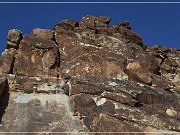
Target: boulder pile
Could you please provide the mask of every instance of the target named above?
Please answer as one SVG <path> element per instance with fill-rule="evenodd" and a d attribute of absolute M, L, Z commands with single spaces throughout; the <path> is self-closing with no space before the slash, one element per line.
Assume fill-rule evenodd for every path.
<path fill-rule="evenodd" d="M 180 132 L 180 51 L 172 48 L 167 48 L 157 45 L 152 47 L 144 44 L 141 37 L 131 29 L 129 22 L 120 22 L 118 25 L 108 26 L 112 18 L 104 16 L 86 16 L 79 22 L 69 19 L 56 23 L 52 30 L 38 28 L 33 30 L 29 35 L 23 35 L 21 31 L 15 29 L 9 30 L 7 38 L 7 47 L 0 57 L 0 132 L 61 132 L 83 134 L 95 134 L 99 132 L 104 132 L 111 134 L 115 132 L 128 133 L 135 132 L 143 134 L 147 134 L 151 132 L 172 133 L 176 133 Z"/>

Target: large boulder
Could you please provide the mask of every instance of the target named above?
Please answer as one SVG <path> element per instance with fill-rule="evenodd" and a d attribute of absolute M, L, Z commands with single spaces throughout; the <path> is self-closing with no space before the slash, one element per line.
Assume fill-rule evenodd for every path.
<path fill-rule="evenodd" d="M 32 36 L 27 36 L 23 38 L 23 39 L 20 43 L 18 52 L 17 56 L 15 60 L 14 67 L 14 74 L 18 75 L 35 76 L 58 76 L 58 69 L 60 60 L 59 51 L 58 47 L 56 45 L 53 41 L 40 38 Z"/>

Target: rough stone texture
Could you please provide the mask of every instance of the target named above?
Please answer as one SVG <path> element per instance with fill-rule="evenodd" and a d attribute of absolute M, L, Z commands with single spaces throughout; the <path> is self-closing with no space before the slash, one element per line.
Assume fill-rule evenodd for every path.
<path fill-rule="evenodd" d="M 149 126 L 153 128 L 163 130 L 167 130 L 180 131 L 180 123 L 178 119 L 175 118 L 179 117 L 177 115 L 180 106 L 178 97 L 171 93 L 164 91 L 159 91 L 158 89 L 152 88 L 146 85 L 138 84 L 134 82 L 123 81 L 97 77 L 89 76 L 87 77 L 81 77 L 71 81 L 72 83 L 70 95 L 80 95 L 80 93 L 88 94 L 89 98 L 85 98 L 85 106 L 83 105 L 79 106 L 75 98 L 74 102 L 77 106 L 77 110 L 80 114 L 82 119 L 83 119 L 84 123 L 88 128 L 92 132 L 105 130 L 106 131 L 120 132 L 131 131 L 142 131 L 146 130 L 144 128 Z M 91 108 L 88 115 L 84 115 L 82 111 L 80 111 L 84 108 Z M 175 112 L 173 116 L 169 113 L 167 113 L 167 109 L 172 110 L 171 107 L 173 108 Z M 94 99 L 95 105 L 91 100 Z M 114 127 L 117 123 L 118 127 Z M 91 99 L 89 95 L 93 96 Z M 94 104 L 92 108 L 91 103 Z M 120 97 L 118 100 L 118 96 Z M 108 124 L 106 123 L 111 122 Z M 81 107 L 81 109 L 78 108 Z"/>
<path fill-rule="evenodd" d="M 11 29 L 13 30 L 9 30 L 7 38 L 7 49 L 12 48 L 18 49 L 20 41 L 23 37 L 22 36 L 22 32 L 16 29 Z"/>
<path fill-rule="evenodd" d="M 78 118 L 78 117 L 73 116 L 73 113 L 69 105 L 68 100 L 69 100 L 67 95 L 59 94 L 48 95 L 46 94 L 31 94 L 15 93 L 11 93 L 9 101 L 9 105 L 6 110 L 6 112 L 2 119 L 3 123 L 3 128 L 1 125 L 0 130 L 0 131 L 7 132 L 46 132 L 44 131 L 53 132 L 77 132 L 77 134 L 81 134 L 78 132 L 83 132 L 87 131 L 86 127 L 84 127 L 82 123 Z"/>
<path fill-rule="evenodd" d="M 57 23 L 54 27 L 55 30 L 57 31 L 61 31 L 62 29 L 66 30 L 70 30 L 71 31 L 75 29 L 75 27 L 78 27 L 79 25 L 79 23 L 75 21 L 70 19 L 65 19 L 67 20 L 64 20 L 60 22 Z"/>
<path fill-rule="evenodd" d="M 120 22 L 119 26 L 121 27 L 121 26 L 126 28 L 127 29 L 131 30 L 131 27 L 128 21 L 123 21 L 125 22 Z"/>
<path fill-rule="evenodd" d="M 107 27 L 109 23 L 111 20 L 111 18 L 106 16 L 85 16 L 87 17 L 83 17 L 80 23 L 80 27 L 94 29 L 96 27 Z"/>
<path fill-rule="evenodd" d="M 54 32 L 50 30 L 46 29 L 37 28 L 33 30 L 31 34 L 33 36 L 40 38 L 52 40 L 54 39 Z"/>
<path fill-rule="evenodd" d="M 46 39 L 39 38 L 32 36 L 27 36 L 23 38 L 23 39 L 20 43 L 18 52 L 17 56 L 15 60 L 14 67 L 14 74 L 17 75 L 36 76 L 58 76 L 59 58 L 60 60 L 59 51 L 59 50 L 54 42 L 50 40 Z"/>
<path fill-rule="evenodd" d="M 152 134 L 152 132 L 157 132 L 170 134 L 178 134 L 180 130 L 180 51 L 175 49 L 162 47 L 158 45 L 153 47 L 143 44 L 142 39 L 138 34 L 133 31 L 129 23 L 124 21 L 112 26 L 109 25 L 111 18 L 104 16 L 85 16 L 79 23 L 71 19 L 67 19 L 59 22 L 53 27 L 54 31 L 39 28 L 33 30 L 31 34 L 23 37 L 20 31 L 16 30 L 9 31 L 7 48 L 0 58 L 0 128 L 0 132 L 40 132 L 46 132 L 50 134 L 53 132 L 62 132 L 66 134 L 71 131 L 74 134 L 97 134 L 97 132 L 103 132 L 103 134 L 112 134 L 112 132 L 138 132 L 138 134 Z"/>
<path fill-rule="evenodd" d="M 0 99 L 1 97 L 5 91 L 6 90 L 8 89 L 6 88 L 8 84 L 7 83 L 7 79 L 5 77 L 1 77 L 3 78 L 0 78 Z"/>
<path fill-rule="evenodd" d="M 129 63 L 126 68 L 126 71 L 129 77 L 129 80 L 139 81 L 146 84 L 150 84 L 152 81 L 152 80 L 150 72 L 145 69 L 143 69 L 141 65 L 137 62 L 131 62 L 133 63 Z"/>
<path fill-rule="evenodd" d="M 153 56 L 159 61 L 160 65 L 160 69 L 159 71 L 162 77 L 173 83 L 176 87 L 176 91 L 179 92 L 180 92 L 180 56 L 180 51 L 175 49 L 162 47 L 158 45 L 153 47 L 152 48 L 148 47 L 147 52 Z"/>
<path fill-rule="evenodd" d="M 6 49 L 5 52 L 3 52 L 0 58 L 0 74 L 13 74 L 13 68 L 15 59 L 15 55 L 17 52 L 15 49 L 11 48 L 10 49 Z"/>
<path fill-rule="evenodd" d="M 155 87 L 160 88 L 166 90 L 171 90 L 169 89 L 173 88 L 173 84 L 170 82 L 165 78 L 164 78 L 161 76 L 153 74 L 152 77 L 152 85 Z"/>

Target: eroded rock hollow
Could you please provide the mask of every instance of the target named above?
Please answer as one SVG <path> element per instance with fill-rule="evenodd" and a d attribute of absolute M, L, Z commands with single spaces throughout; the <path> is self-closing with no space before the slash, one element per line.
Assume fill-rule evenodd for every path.
<path fill-rule="evenodd" d="M 79 134 L 97 134 L 94 132 L 125 132 L 140 132 L 145 135 L 149 132 L 159 132 L 163 133 L 167 132 L 176 133 L 180 132 L 180 51 L 176 49 L 167 48 L 157 45 L 152 47 L 144 44 L 141 38 L 137 33 L 133 32 L 129 22 L 121 22 L 117 25 L 109 26 L 110 17 L 102 16 L 84 16 L 80 22 L 68 19 L 57 23 L 52 30 L 38 28 L 33 30 L 29 35 L 23 35 L 21 31 L 14 29 L 9 31 L 7 38 L 7 47 L 0 57 L 0 132 L 31 132 L 64 132 L 68 133 L 73 132 Z"/>

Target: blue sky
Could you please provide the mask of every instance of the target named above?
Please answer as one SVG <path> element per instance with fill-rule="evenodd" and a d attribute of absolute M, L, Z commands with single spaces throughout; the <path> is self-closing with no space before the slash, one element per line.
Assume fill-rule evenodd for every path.
<path fill-rule="evenodd" d="M 177 48 L 180 49 L 180 3 L 178 4 L 124 4 L 4 4 L 0 3 L 0 19 L 1 17 L 0 26 L 0 53 L 4 50 L 6 46 L 6 38 L 8 30 L 14 28 L 19 29 L 24 33 L 22 34 L 27 34 L 31 32 L 34 28 L 45 28 L 52 29 L 53 25 L 60 21 L 64 19 L 70 18 L 79 21 L 83 16 L 90 15 L 99 15 L 108 16 L 112 17 L 111 25 L 115 24 L 121 21 L 129 21 L 134 31 L 140 34 L 143 39 L 143 43 L 150 45 L 156 45 L 158 44 L 167 47 Z M 11 1 L 16 1 L 14 0 L 8 0 Z M 43 1 L 45 0 L 38 0 Z M 77 0 L 82 1 L 84 0 Z M 20 0 L 18 1 L 24 1 Z M 98 1 L 104 1 L 100 0 Z M 118 1 L 114 0 L 112 1 Z M 143 1 L 139 0 L 137 1 Z"/>

